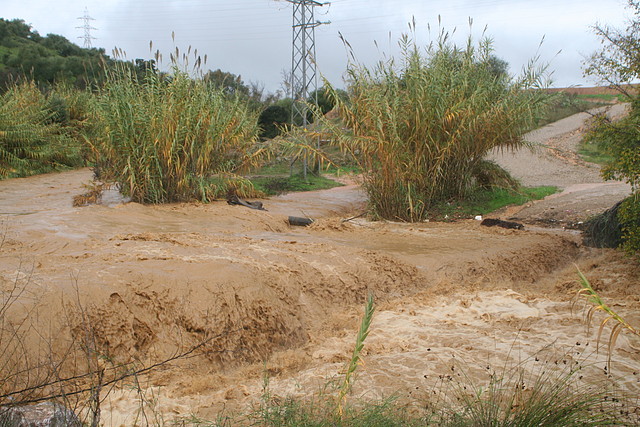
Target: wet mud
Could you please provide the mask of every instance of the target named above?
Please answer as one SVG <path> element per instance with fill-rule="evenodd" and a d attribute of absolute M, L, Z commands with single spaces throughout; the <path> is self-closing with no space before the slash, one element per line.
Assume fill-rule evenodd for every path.
<path fill-rule="evenodd" d="M 378 308 L 366 346 L 366 364 L 359 374 L 353 393 L 369 398 L 397 395 L 410 405 L 422 405 L 453 367 L 480 381 L 486 377 L 486 368 L 540 359 L 552 363 L 570 358 L 593 368 L 595 378 L 608 356 L 595 352 L 596 338 L 573 307 L 577 286 L 576 266 L 580 267 L 603 295 L 632 321 L 640 322 L 639 267 L 615 251 L 584 249 L 576 232 L 528 227 L 523 231 L 481 227 L 478 221 L 412 224 L 369 222 L 361 218 L 343 221 L 364 211 L 366 198 L 355 184 L 316 193 L 295 194 L 264 200 L 265 212 L 224 203 L 145 206 L 113 199 L 102 205 L 72 207 L 72 200 L 92 180 L 89 169 L 0 182 L 0 210 L 3 220 L 4 238 L 0 251 L 0 283 L 5 290 L 19 282 L 27 289 L 13 308 L 19 318 L 21 308 L 37 306 L 38 326 L 56 325 L 72 334 L 82 323 L 77 307 L 81 305 L 101 350 L 114 362 L 151 364 L 206 341 L 195 353 L 145 377 L 145 386 L 155 394 L 157 409 L 168 418 L 193 414 L 212 419 L 222 410 L 240 410 L 258 402 L 266 370 L 274 394 L 282 396 L 311 394 L 341 372 L 351 353 L 365 297 L 374 292 Z M 622 335 L 612 356 L 617 371 L 604 379 L 631 393 L 640 393 L 638 341 Z M 127 387 L 110 391 L 102 409 L 109 413 L 108 425 L 128 425 L 140 400 Z M 287 221 L 289 215 L 317 218 L 311 227 L 290 227 Z M 530 372 L 540 368 L 532 362 Z"/>

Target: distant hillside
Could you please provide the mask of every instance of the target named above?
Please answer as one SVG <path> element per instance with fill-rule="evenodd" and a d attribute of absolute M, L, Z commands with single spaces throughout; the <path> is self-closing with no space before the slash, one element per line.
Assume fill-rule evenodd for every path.
<path fill-rule="evenodd" d="M 84 87 L 89 83 L 100 76 L 100 63 L 105 57 L 103 49 L 84 49 L 71 42 L 61 35 L 48 34 L 44 37 L 40 35 L 21 19 L 7 20 L 0 18 L 0 91 L 4 88 L 8 82 L 15 81 L 24 76 L 32 78 L 40 84 L 44 85 L 59 81 L 64 81 L 78 87 Z"/>

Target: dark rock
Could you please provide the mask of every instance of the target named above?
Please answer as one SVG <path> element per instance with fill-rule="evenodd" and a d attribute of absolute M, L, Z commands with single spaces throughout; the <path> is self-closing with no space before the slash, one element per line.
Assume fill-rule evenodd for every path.
<path fill-rule="evenodd" d="M 82 423 L 74 412 L 62 405 L 52 402 L 43 402 L 33 405 L 10 407 L 0 407 L 0 427 L 82 427 Z"/>
<path fill-rule="evenodd" d="M 267 210 L 263 207 L 263 203 L 259 201 L 250 202 L 242 199 L 235 195 L 233 195 L 228 198 L 227 203 L 230 205 L 241 205 L 252 209 L 261 210 Z"/>
<path fill-rule="evenodd" d="M 297 217 L 293 216 L 289 216 L 288 219 L 289 224 L 293 226 L 307 226 L 311 225 L 314 221 L 313 219 L 307 218 Z"/>

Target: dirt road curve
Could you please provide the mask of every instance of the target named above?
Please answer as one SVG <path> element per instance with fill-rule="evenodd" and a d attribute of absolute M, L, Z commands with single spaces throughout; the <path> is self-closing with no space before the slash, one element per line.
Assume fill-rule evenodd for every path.
<path fill-rule="evenodd" d="M 582 113 L 564 119 L 528 134 L 525 139 L 533 144 L 531 149 L 523 149 L 516 152 L 495 153 L 490 157 L 501 165 L 526 186 L 552 185 L 561 188 L 562 192 L 537 203 L 507 211 L 506 214 L 516 220 L 531 223 L 539 223 L 557 226 L 571 225 L 584 220 L 611 207 L 618 201 L 628 196 L 631 190 L 628 184 L 621 182 L 604 182 L 600 175 L 600 166 L 583 161 L 576 153 L 584 131 L 585 122 L 595 113 L 606 110 L 611 117 L 618 117 L 625 113 L 626 104 L 617 104 L 612 106 L 594 110 L 589 113 Z"/>
<path fill-rule="evenodd" d="M 64 347 L 71 337 L 84 338 L 88 327 L 107 360 L 117 362 L 135 360 L 148 365 L 207 339 L 216 337 L 191 357 L 174 363 L 142 378 L 143 392 L 156 402 L 155 411 L 167 420 L 194 415 L 214 420 L 220 410 L 237 411 L 259 401 L 265 373 L 269 375 L 272 396 L 312 394 L 341 372 L 350 355 L 367 293 L 374 292 L 378 305 L 362 366 L 352 394 L 370 399 L 396 394 L 402 403 L 419 412 L 442 386 L 444 376 L 485 381 L 488 371 L 518 364 L 530 375 L 576 362 L 584 365 L 583 384 L 611 387 L 636 395 L 640 394 L 640 343 L 622 333 L 612 356 L 615 368 L 609 377 L 603 374 L 607 354 L 595 352 L 595 332 L 587 332 L 581 317 L 571 309 L 576 289 L 576 265 L 628 320 L 640 325 L 640 266 L 615 251 L 583 248 L 577 231 L 528 227 L 523 231 L 481 227 L 478 222 L 403 224 L 341 220 L 362 212 L 365 196 L 353 185 L 318 193 L 294 194 L 263 201 L 267 212 L 219 203 L 146 206 L 133 203 L 72 207 L 72 200 L 92 178 L 89 170 L 0 181 L 0 213 L 4 230 L 0 242 L 0 289 L 5 293 L 16 286 L 24 291 L 6 313 L 8 321 L 31 328 L 13 364 L 0 359 L 1 366 L 12 367 L 26 358 L 48 360 L 70 356 Z M 601 184 L 595 167 L 556 158 L 541 150 L 538 155 L 524 153 L 500 160 L 527 184 L 556 184 L 566 189 L 564 194 L 513 214 L 524 219 L 546 218 L 552 211 L 569 210 L 569 200 L 581 200 L 580 215 L 600 209 L 607 203 L 593 200 L 594 192 L 624 197 L 624 186 Z M 129 385 L 104 391 L 103 418 L 107 426 L 131 425 L 140 408 L 140 395 Z M 530 136 L 548 141 L 549 132 L 557 137 L 556 147 L 567 151 L 578 123 L 571 119 Z M 288 215 L 317 217 L 317 223 L 309 228 L 292 228 L 285 222 Z M 8 334 L 0 334 L 0 349 L 8 345 Z M 524 154 L 526 169 L 516 166 Z M 87 315 L 83 322 L 78 303 Z"/>

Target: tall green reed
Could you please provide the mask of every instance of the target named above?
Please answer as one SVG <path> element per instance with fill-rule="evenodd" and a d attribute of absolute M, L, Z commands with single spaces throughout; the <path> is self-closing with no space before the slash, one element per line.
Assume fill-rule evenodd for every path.
<path fill-rule="evenodd" d="M 351 131 L 326 123 L 333 132 L 333 138 L 342 149 L 352 154 L 364 171 L 364 186 L 368 193 L 373 213 L 379 217 L 397 220 L 417 221 L 425 219 L 434 203 L 466 196 L 474 189 L 484 156 L 492 149 L 513 149 L 524 145 L 522 135 L 532 127 L 544 106 L 545 95 L 533 89 L 544 86 L 545 67 L 538 67 L 533 59 L 520 77 L 513 79 L 505 73 L 496 73 L 492 63 L 493 50 L 491 41 L 485 37 L 476 45 L 470 36 L 465 47 L 459 47 L 450 40 L 449 34 L 442 31 L 437 41 L 423 50 L 410 35 L 403 35 L 399 42 L 402 60 L 398 63 L 393 59 L 379 62 L 374 68 L 352 62 L 348 67 L 349 101 L 342 100 L 334 90 L 334 97 L 344 123 Z"/>
<path fill-rule="evenodd" d="M 210 86 L 200 78 L 191 76 L 184 66 L 180 68 L 179 49 L 171 56 L 172 62 L 171 73 L 166 75 L 149 66 L 141 78 L 126 61 L 108 70 L 105 87 L 99 95 L 97 112 L 103 131 L 96 141 L 95 150 L 97 154 L 96 164 L 106 179 L 111 179 L 119 183 L 122 191 L 135 201 L 146 203 L 161 203 L 196 199 L 208 201 L 230 189 L 235 189 L 241 193 L 251 192 L 251 186 L 236 173 L 253 163 L 264 151 L 256 144 L 258 128 L 258 113 L 248 108 L 246 101 Z M 196 69 L 201 65 L 199 56 L 196 60 Z"/>

